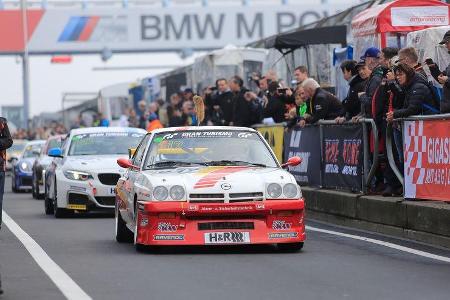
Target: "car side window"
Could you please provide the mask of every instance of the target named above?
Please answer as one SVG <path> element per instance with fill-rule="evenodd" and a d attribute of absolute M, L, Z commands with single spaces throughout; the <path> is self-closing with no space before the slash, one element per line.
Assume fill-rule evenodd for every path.
<path fill-rule="evenodd" d="M 143 155 L 144 153 L 151 135 L 149 134 L 145 136 L 139 145 L 132 159 L 133 165 L 138 166 L 140 166 L 142 161 Z"/>

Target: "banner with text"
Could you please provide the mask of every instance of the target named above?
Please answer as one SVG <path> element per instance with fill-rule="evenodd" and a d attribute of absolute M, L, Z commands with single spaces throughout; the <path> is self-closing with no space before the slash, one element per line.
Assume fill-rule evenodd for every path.
<path fill-rule="evenodd" d="M 285 146 L 284 149 L 285 153 L 284 155 L 286 160 L 294 156 L 298 156 L 302 158 L 302 163 L 296 167 L 292 167 L 288 170 L 292 173 L 300 185 L 321 186 L 320 166 L 321 158 L 320 140 L 319 127 L 315 126 L 313 127 L 297 128 L 285 133 L 284 142 Z"/>
<path fill-rule="evenodd" d="M 450 120 L 430 120 L 428 121 L 408 121 L 404 123 L 403 131 L 404 141 L 404 159 L 405 163 L 404 168 L 405 198 L 426 199 L 433 200 L 450 201 Z"/>
<path fill-rule="evenodd" d="M 344 189 L 354 191 L 362 191 L 363 150 L 363 133 L 361 125 L 343 125 L 341 126 L 323 126 L 323 141 L 322 145 L 323 161 L 322 167 L 323 177 L 323 186 L 327 188 L 333 188 Z"/>

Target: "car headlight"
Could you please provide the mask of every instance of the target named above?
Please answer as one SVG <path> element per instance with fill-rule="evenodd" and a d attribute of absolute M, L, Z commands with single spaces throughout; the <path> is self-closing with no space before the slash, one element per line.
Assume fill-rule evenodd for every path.
<path fill-rule="evenodd" d="M 30 171 L 31 167 L 31 165 L 30 165 L 26 162 L 21 162 L 19 166 L 20 170 L 23 171 Z"/>
<path fill-rule="evenodd" d="M 276 198 L 280 197 L 282 193 L 282 189 L 281 185 L 280 185 L 276 183 L 272 183 L 267 186 L 267 194 L 268 194 L 270 198 Z"/>
<path fill-rule="evenodd" d="M 185 194 L 184 188 L 183 187 L 179 185 L 175 185 L 170 188 L 170 197 L 174 200 L 181 200 L 184 198 Z"/>
<path fill-rule="evenodd" d="M 295 198 L 297 196 L 298 190 L 297 185 L 291 183 L 287 183 L 289 184 L 284 185 L 283 190 L 283 194 L 288 198 Z"/>
<path fill-rule="evenodd" d="M 168 191 L 166 187 L 162 186 L 158 186 L 154 188 L 153 192 L 153 196 L 155 200 L 162 201 L 167 199 L 168 195 Z"/>
<path fill-rule="evenodd" d="M 68 170 L 63 172 L 66 178 L 73 180 L 85 181 L 89 179 L 93 179 L 92 175 L 88 173 L 84 172 Z"/>

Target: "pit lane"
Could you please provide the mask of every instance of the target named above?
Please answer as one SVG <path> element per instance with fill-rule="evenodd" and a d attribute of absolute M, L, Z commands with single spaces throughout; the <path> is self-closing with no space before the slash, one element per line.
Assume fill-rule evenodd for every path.
<path fill-rule="evenodd" d="M 11 194 L 9 178 L 6 182 L 6 193 L 4 199 L 4 209 L 85 292 L 94 299 L 324 299 L 447 299 L 450 292 L 448 281 L 450 274 L 450 264 L 428 258 L 366 242 L 320 232 L 308 231 L 308 239 L 303 250 L 293 254 L 280 254 L 271 246 L 196 247 L 166 248 L 156 253 L 138 254 L 130 244 L 119 244 L 114 241 L 114 219 L 107 215 L 90 215 L 58 220 L 44 214 L 42 200 L 33 200 L 30 194 Z M 2 299 L 64 299 L 63 295 L 33 260 L 23 246 L 4 225 L 0 234 L 0 266 L 5 294 Z M 450 257 L 450 252 L 409 242 L 308 221 L 308 225 L 323 229 L 349 233 L 387 241 L 444 256 Z"/>

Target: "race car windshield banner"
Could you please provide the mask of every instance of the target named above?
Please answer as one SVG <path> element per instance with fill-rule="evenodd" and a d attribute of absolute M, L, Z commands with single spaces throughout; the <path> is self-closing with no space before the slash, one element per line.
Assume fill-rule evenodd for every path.
<path fill-rule="evenodd" d="M 362 168 L 363 158 L 362 127 L 358 125 L 344 125 L 342 126 L 323 126 L 323 141 L 322 145 L 323 161 L 322 167 L 323 177 L 323 186 L 327 188 L 333 188 L 350 190 L 355 191 L 362 191 Z"/>
<path fill-rule="evenodd" d="M 431 120 L 429 121 L 408 121 L 404 123 L 403 131 L 404 141 L 404 157 L 405 165 L 404 170 L 405 198 L 426 199 L 433 200 L 450 201 L 450 149 L 449 124 L 448 120 Z"/>
<path fill-rule="evenodd" d="M 315 126 L 309 126 L 302 128 L 296 128 L 285 133 L 284 141 L 285 157 L 286 160 L 294 156 L 298 156 L 302 158 L 302 163 L 295 167 L 289 169 L 290 173 L 293 174 L 297 181 L 300 185 L 321 186 L 320 161 L 321 161 L 320 150 L 319 127 Z"/>

